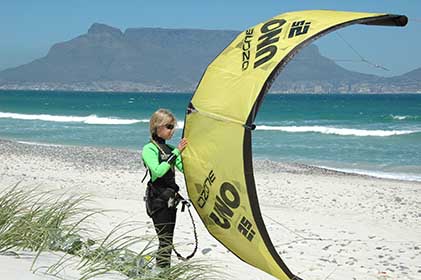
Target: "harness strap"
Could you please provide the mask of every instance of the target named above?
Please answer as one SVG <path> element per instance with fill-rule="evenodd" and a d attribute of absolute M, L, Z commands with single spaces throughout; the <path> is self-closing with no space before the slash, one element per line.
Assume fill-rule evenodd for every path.
<path fill-rule="evenodd" d="M 171 169 L 175 170 L 174 169 L 173 163 L 174 163 L 177 157 L 174 153 L 167 154 L 157 142 L 151 138 L 150 140 L 159 150 L 161 154 L 165 156 L 165 161 L 169 163 L 171 165 Z"/>
<path fill-rule="evenodd" d="M 192 214 L 190 208 L 191 205 L 189 201 L 185 199 L 180 195 L 182 206 L 181 212 L 184 212 L 185 207 L 187 206 L 187 209 L 192 222 L 194 235 L 195 241 L 195 246 L 192 253 L 184 258 L 175 248 L 175 246 L 173 246 L 173 249 L 175 253 L 179 260 L 186 261 L 193 257 L 197 251 L 198 247 L 198 240 L 196 228 Z"/>
<path fill-rule="evenodd" d="M 156 144 L 156 141 L 151 138 L 150 141 L 159 149 L 162 154 L 167 155 L 169 154 L 166 153 L 165 152 L 160 146 L 157 142 Z"/>
<path fill-rule="evenodd" d="M 144 165 L 146 169 L 145 175 L 144 176 L 142 180 L 141 181 L 142 184 L 148 175 L 149 173 L 150 175 L 150 170 L 149 169 L 146 165 L 145 163 Z"/>
<path fill-rule="evenodd" d="M 167 158 L 168 156 L 170 157 L 166 160 L 171 164 L 171 161 L 175 161 L 164 151 L 158 143 L 151 138 L 150 141 L 159 149 L 160 153 L 166 156 Z M 144 176 L 141 181 L 142 184 L 148 175 L 149 174 L 151 178 L 151 172 L 147 165 L 143 161 L 146 172 Z M 172 155 L 174 155 L 173 153 Z"/>

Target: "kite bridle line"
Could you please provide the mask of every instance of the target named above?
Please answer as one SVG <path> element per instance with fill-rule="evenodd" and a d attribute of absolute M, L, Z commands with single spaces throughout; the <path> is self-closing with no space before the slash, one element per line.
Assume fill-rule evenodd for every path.
<path fill-rule="evenodd" d="M 345 38 L 344 38 L 338 31 L 334 33 L 350 48 L 350 49 L 361 59 L 356 61 L 358 62 L 362 62 L 367 64 L 375 68 L 378 68 L 386 71 L 390 71 L 390 70 L 382 65 L 374 63 L 368 60 L 361 55 Z"/>
<path fill-rule="evenodd" d="M 264 217 L 279 225 L 288 231 L 299 237 L 300 237 L 300 239 L 296 239 L 288 243 L 276 244 L 276 246 L 283 246 L 301 241 L 305 240 L 306 241 L 329 241 L 336 242 L 345 241 L 349 243 L 345 246 L 347 246 L 351 244 L 351 243 L 360 242 L 367 242 L 371 240 L 372 239 L 345 239 L 323 238 L 314 238 L 306 237 L 296 232 L 292 229 L 289 228 L 280 222 L 265 214 L 262 214 Z M 337 262 L 334 269 L 322 280 L 328 280 L 339 267 L 341 264 Z M 390 243 L 397 242 L 401 243 L 404 242 L 409 242 L 411 241 L 403 240 L 388 240 L 390 241 L 383 240 L 382 242 Z M 306 270 L 299 273 L 296 274 L 301 274 L 306 271 Z M 328 246 L 332 245 L 334 244 L 330 244 Z M 311 268 L 307 269 L 308 270 Z"/>
<path fill-rule="evenodd" d="M 340 31 L 336 31 L 335 34 L 337 36 L 346 44 L 349 49 L 351 49 L 354 54 L 358 56 L 359 59 L 342 59 L 330 58 L 328 59 L 335 62 L 352 63 L 364 63 L 374 68 L 380 69 L 385 71 L 389 71 L 391 70 L 387 68 L 381 64 L 375 63 L 370 60 L 367 59 L 358 52 L 355 47 L 344 38 L 345 37 L 338 32 Z M 292 60 L 296 61 L 312 61 L 309 59 L 296 57 Z"/>
<path fill-rule="evenodd" d="M 410 21 L 413 22 L 421 23 L 421 18 L 410 18 Z"/>

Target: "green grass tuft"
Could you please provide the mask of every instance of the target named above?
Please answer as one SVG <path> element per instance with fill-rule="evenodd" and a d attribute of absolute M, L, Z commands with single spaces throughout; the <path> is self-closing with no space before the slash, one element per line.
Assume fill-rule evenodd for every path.
<path fill-rule="evenodd" d="M 167 269 L 157 272 L 155 267 L 156 247 L 156 236 L 143 236 L 139 234 L 141 227 L 135 222 L 124 222 L 118 225 L 102 238 L 97 238 L 99 230 L 89 225 L 93 225 L 94 216 L 105 212 L 84 207 L 85 203 L 90 202 L 88 196 L 66 195 L 58 195 L 50 191 L 40 191 L 36 188 L 23 189 L 17 183 L 16 185 L 0 193 L 0 254 L 9 254 L 18 255 L 18 251 L 35 251 L 36 255 L 33 266 L 41 253 L 49 251 L 65 252 L 59 260 L 53 265 L 48 268 L 47 273 L 58 275 L 69 262 L 76 263 L 81 276 L 80 280 L 87 280 L 103 274 L 118 272 L 130 279 L 155 280 L 188 280 L 223 279 L 215 264 L 209 264 L 203 260 L 197 259 L 182 262 L 172 261 L 176 264 Z"/>

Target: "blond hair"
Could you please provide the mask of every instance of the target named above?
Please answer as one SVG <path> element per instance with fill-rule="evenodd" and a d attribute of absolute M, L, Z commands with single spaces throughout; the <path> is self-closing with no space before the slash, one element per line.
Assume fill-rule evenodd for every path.
<path fill-rule="evenodd" d="M 168 124 L 172 124 L 176 127 L 176 119 L 172 112 L 166 109 L 159 109 L 151 115 L 150 122 L 149 121 L 150 132 L 151 136 L 156 135 L 158 127 Z"/>

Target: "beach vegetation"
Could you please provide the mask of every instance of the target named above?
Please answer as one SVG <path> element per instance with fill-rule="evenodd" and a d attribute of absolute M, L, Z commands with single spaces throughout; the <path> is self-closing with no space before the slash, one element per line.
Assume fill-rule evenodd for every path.
<path fill-rule="evenodd" d="M 150 280 L 177 279 L 183 280 L 204 279 L 221 279 L 221 274 L 216 265 L 197 259 L 187 261 L 174 261 L 172 266 L 166 269 L 158 269 L 155 265 L 157 239 L 155 235 L 148 236 L 140 234 L 142 227 L 138 222 L 130 221 L 121 222 L 105 235 L 95 226 L 95 216 L 104 214 L 103 210 L 89 208 L 84 206 L 91 201 L 87 195 L 58 195 L 54 192 L 48 191 L 42 191 L 38 188 L 23 188 L 17 184 L 0 192 L 0 254 L 18 256 L 21 251 L 31 251 L 36 253 L 32 268 L 33 270 L 39 256 L 45 252 L 60 252 L 57 262 L 47 268 L 46 273 L 59 277 L 62 270 L 70 264 L 74 265 L 79 272 L 81 280 L 85 280 L 106 274 L 119 273 L 125 279 L 146 279 Z"/>

